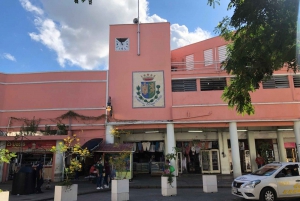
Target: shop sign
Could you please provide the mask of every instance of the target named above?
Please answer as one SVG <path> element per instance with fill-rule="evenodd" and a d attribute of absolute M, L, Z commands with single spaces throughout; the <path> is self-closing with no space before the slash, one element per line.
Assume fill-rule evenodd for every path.
<path fill-rule="evenodd" d="M 296 146 L 295 147 L 295 142 L 285 142 L 284 145 L 285 148 L 295 148 Z"/>
<path fill-rule="evenodd" d="M 22 150 L 24 152 L 32 151 L 34 152 L 43 151 L 41 152 L 48 151 L 53 147 L 51 146 L 56 146 L 56 141 L 7 141 L 6 144 L 6 149 L 13 152 L 18 152 Z"/>

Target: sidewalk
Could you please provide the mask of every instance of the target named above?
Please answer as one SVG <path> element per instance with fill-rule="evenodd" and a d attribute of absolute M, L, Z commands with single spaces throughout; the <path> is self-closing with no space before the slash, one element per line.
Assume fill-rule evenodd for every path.
<path fill-rule="evenodd" d="M 151 177 L 150 175 L 146 174 L 137 174 L 130 183 L 130 188 L 140 189 L 141 188 L 161 188 L 161 181 L 160 176 Z M 10 201 L 40 201 L 53 200 L 54 194 L 54 189 L 55 183 L 51 183 L 51 187 L 50 190 L 45 190 L 43 187 L 42 191 L 45 193 L 40 194 L 18 195 L 20 196 L 14 195 L 10 195 Z M 177 188 L 203 188 L 202 181 L 202 175 L 198 174 L 190 174 L 188 175 L 182 175 L 177 178 Z M 110 191 L 110 189 L 106 189 L 96 190 L 96 184 L 90 183 L 89 181 L 82 179 L 73 182 L 74 184 L 78 184 L 78 194 L 80 195 L 99 192 L 100 193 L 104 191 Z M 221 188 L 230 188 L 233 180 L 233 175 L 217 175 L 218 187 Z M 0 183 L 0 189 L 7 190 L 11 191 L 12 185 L 12 181 L 9 181 L 5 183 Z"/>

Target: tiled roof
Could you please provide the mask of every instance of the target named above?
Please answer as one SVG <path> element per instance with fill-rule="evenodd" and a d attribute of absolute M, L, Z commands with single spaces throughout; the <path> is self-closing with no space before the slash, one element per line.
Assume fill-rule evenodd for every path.
<path fill-rule="evenodd" d="M 133 143 L 127 143 L 125 144 L 100 144 L 99 148 L 93 151 L 96 152 L 132 152 L 133 150 Z"/>

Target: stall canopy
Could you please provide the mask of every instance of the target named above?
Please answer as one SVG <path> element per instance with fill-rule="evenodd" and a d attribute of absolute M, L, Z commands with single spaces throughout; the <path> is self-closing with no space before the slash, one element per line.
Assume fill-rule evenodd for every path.
<path fill-rule="evenodd" d="M 84 149 L 86 148 L 90 151 L 95 151 L 101 144 L 103 140 L 102 138 L 95 138 L 90 140 L 86 142 L 85 141 L 85 145 L 84 143 L 82 147 Z"/>
<path fill-rule="evenodd" d="M 95 148 L 94 152 L 107 152 L 105 153 L 114 152 L 133 152 L 133 144 L 131 143 L 127 143 L 129 144 L 100 144 L 100 145 L 96 150 Z"/>

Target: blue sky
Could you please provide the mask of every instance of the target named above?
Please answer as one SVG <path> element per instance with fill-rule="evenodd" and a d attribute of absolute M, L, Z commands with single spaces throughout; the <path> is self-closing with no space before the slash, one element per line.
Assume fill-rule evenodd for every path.
<path fill-rule="evenodd" d="M 108 37 L 110 24 L 127 24 L 132 23 L 132 19 L 137 17 L 137 0 L 94 0 L 92 5 L 88 5 L 88 2 L 75 4 L 73 0 L 2 0 L 0 3 L 1 8 L 0 17 L 1 30 L 0 45 L 0 72 L 5 73 L 23 73 L 56 71 L 101 70 L 108 68 Z M 169 21 L 171 25 L 171 39 L 170 43 L 172 49 L 200 41 L 215 36 L 214 29 L 223 17 L 232 15 L 232 10 L 227 12 L 227 7 L 229 0 L 221 0 L 221 5 L 218 5 L 214 8 L 207 5 L 207 0 L 140 0 L 140 19 L 141 23 Z"/>

